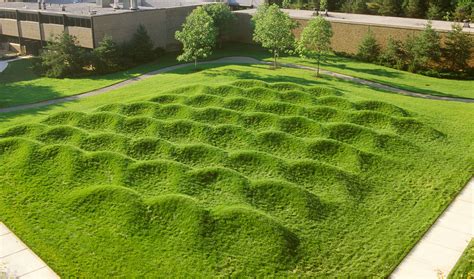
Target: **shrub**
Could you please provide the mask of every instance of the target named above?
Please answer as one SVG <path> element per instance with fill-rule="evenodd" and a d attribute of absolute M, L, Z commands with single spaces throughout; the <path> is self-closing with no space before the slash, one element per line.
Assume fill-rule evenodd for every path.
<path fill-rule="evenodd" d="M 452 29 L 448 34 L 445 42 L 444 57 L 448 65 L 450 70 L 455 71 L 462 71 L 468 69 L 468 62 L 472 54 L 471 50 L 474 46 L 474 42 L 468 34 L 463 32 L 461 25 L 457 24 L 453 24 Z"/>
<path fill-rule="evenodd" d="M 123 62 L 121 58 L 122 53 L 120 47 L 114 42 L 110 36 L 105 36 L 101 42 L 100 42 L 98 47 L 93 50 L 93 65 L 96 72 L 101 74 L 106 73 L 117 71 L 121 69 Z"/>
<path fill-rule="evenodd" d="M 39 57 L 39 61 L 35 68 L 47 77 L 62 78 L 69 76 L 75 76 L 83 73 L 89 59 L 88 58 L 85 50 L 78 46 L 77 38 L 66 33 L 63 33 L 55 37 L 50 41 L 41 53 Z"/>
<path fill-rule="evenodd" d="M 363 61 L 369 62 L 373 62 L 377 61 L 380 53 L 380 48 L 372 31 L 370 29 L 359 46 L 358 50 L 357 57 Z"/>
<path fill-rule="evenodd" d="M 381 54 L 380 56 L 380 60 L 381 64 L 386 65 L 384 66 L 394 67 L 400 70 L 404 68 L 405 60 L 406 62 L 406 57 L 404 47 L 402 42 L 394 39 L 391 36 L 388 41 L 387 45 L 385 49 Z"/>
<path fill-rule="evenodd" d="M 407 61 L 410 61 L 409 66 L 409 71 L 416 72 L 420 70 L 424 70 L 431 67 L 434 67 L 435 63 L 439 62 L 441 56 L 441 52 L 440 39 L 439 35 L 432 27 L 431 22 L 429 22 L 423 32 L 418 36 L 412 36 L 408 38 L 406 42 L 405 47 L 407 51 Z"/>
<path fill-rule="evenodd" d="M 149 37 L 148 33 L 146 29 L 143 25 L 139 25 L 137 29 L 130 42 L 125 45 L 126 51 L 124 54 L 130 58 L 133 64 L 137 64 L 147 62 L 155 58 L 154 51 L 154 44 L 150 37 Z"/>

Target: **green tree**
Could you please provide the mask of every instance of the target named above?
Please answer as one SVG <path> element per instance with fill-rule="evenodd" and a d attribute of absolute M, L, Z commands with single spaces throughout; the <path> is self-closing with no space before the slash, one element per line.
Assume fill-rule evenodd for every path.
<path fill-rule="evenodd" d="M 380 61 L 383 65 L 387 66 L 394 67 L 400 70 L 404 67 L 406 59 L 405 54 L 403 43 L 401 41 L 393 39 L 394 38 L 390 37 L 387 43 L 386 47 L 382 52 L 380 56 Z"/>
<path fill-rule="evenodd" d="M 463 32 L 462 26 L 458 24 L 453 24 L 452 29 L 448 34 L 446 38 L 445 44 L 444 55 L 445 61 L 449 64 L 449 68 L 453 71 L 460 71 L 464 70 L 468 68 L 468 62 L 472 54 L 472 48 L 474 48 L 474 43 L 471 37 L 467 33 Z"/>
<path fill-rule="evenodd" d="M 220 42 L 222 41 L 224 36 L 229 33 L 230 29 L 232 25 L 236 20 L 236 16 L 232 12 L 227 4 L 221 3 L 217 3 L 215 4 L 211 4 L 203 6 L 208 15 L 211 17 L 217 30 L 217 36 Z"/>
<path fill-rule="evenodd" d="M 353 0 L 352 2 L 351 9 L 353 13 L 357 13 L 362 14 L 367 13 L 368 9 L 367 4 L 367 0 Z"/>
<path fill-rule="evenodd" d="M 117 71 L 121 69 L 121 57 L 122 53 L 118 45 L 113 41 L 111 36 L 106 35 L 99 44 L 99 46 L 93 50 L 93 64 L 95 71 L 102 74 L 105 73 Z"/>
<path fill-rule="evenodd" d="M 331 39 L 333 35 L 331 24 L 321 16 L 319 16 L 314 18 L 309 21 L 307 26 L 303 29 L 302 33 L 297 45 L 297 49 L 301 56 L 306 57 L 312 58 L 317 60 L 317 75 L 319 78 L 320 67 L 320 63 L 323 58 L 324 60 L 324 55 L 330 51 L 331 51 Z"/>
<path fill-rule="evenodd" d="M 357 57 L 362 60 L 368 62 L 374 62 L 378 60 L 380 52 L 380 46 L 379 46 L 375 37 L 372 31 L 369 29 L 367 33 L 360 44 L 358 50 Z"/>
<path fill-rule="evenodd" d="M 431 22 L 429 22 L 421 34 L 417 36 L 412 36 L 408 38 L 405 44 L 405 47 L 407 51 L 407 60 L 411 62 L 409 66 L 409 70 L 415 72 L 419 70 L 428 68 L 430 65 L 439 61 L 441 56 L 441 52 L 440 39 L 439 35 L 432 27 Z"/>
<path fill-rule="evenodd" d="M 276 4 L 274 4 L 269 6 L 263 5 L 259 7 L 256 14 L 252 17 L 252 21 L 254 24 L 254 30 L 253 37 L 254 41 L 261 44 L 265 48 L 269 49 L 273 56 L 275 69 L 277 66 L 277 59 L 281 53 L 294 47 L 295 38 L 292 30 L 297 27 L 297 23 L 290 18 L 289 15 L 280 10 Z"/>
<path fill-rule="evenodd" d="M 400 0 L 382 0 L 378 3 L 380 3 L 378 11 L 379 14 L 387 16 L 397 16 L 401 14 L 402 12 L 402 4 Z"/>
<path fill-rule="evenodd" d="M 328 9 L 328 4 L 327 0 L 320 0 L 320 10 L 323 11 Z"/>
<path fill-rule="evenodd" d="M 154 44 L 151 38 L 150 38 L 146 29 L 141 23 L 138 27 L 131 40 L 126 46 L 125 54 L 132 60 L 132 64 L 136 64 L 148 62 L 154 59 Z"/>
<path fill-rule="evenodd" d="M 194 61 L 195 68 L 197 66 L 197 62 L 199 58 L 205 58 L 212 54 L 212 49 L 216 43 L 217 31 L 212 18 L 208 14 L 202 7 L 198 7 L 187 17 L 181 31 L 176 31 L 175 38 L 183 44 L 183 53 L 178 58 L 179 61 Z"/>
<path fill-rule="evenodd" d="M 459 0 L 457 1 L 456 10 L 456 16 L 458 20 L 473 19 L 474 11 L 474 1 L 472 0 Z"/>
<path fill-rule="evenodd" d="M 403 7 L 405 15 L 409 17 L 420 18 L 424 17 L 426 13 L 427 9 L 426 8 L 426 0 L 404 0 Z"/>
<path fill-rule="evenodd" d="M 66 33 L 62 33 L 62 34 L 52 38 L 52 39 L 43 50 L 39 56 L 39 63 L 37 67 L 41 72 L 44 75 L 48 77 L 61 78 L 73 76 L 83 73 L 87 63 L 87 56 L 85 50 L 79 47 L 77 38 Z"/>

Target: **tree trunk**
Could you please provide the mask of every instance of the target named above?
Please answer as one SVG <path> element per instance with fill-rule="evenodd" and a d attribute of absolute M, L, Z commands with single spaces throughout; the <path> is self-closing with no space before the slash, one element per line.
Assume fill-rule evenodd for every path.
<path fill-rule="evenodd" d="M 274 69 L 277 69 L 277 54 L 275 50 L 273 51 L 274 55 Z"/>
<path fill-rule="evenodd" d="M 197 67 L 197 57 L 196 59 L 195 57 L 194 62 L 195 70 Z"/>
<path fill-rule="evenodd" d="M 319 77 L 320 69 L 320 62 L 321 56 L 322 55 L 318 54 L 317 59 L 317 72 L 316 76 Z"/>

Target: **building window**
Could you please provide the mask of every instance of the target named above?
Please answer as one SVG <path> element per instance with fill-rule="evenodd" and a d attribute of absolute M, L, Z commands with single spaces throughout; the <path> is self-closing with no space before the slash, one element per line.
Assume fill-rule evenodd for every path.
<path fill-rule="evenodd" d="M 0 10 L 0 18 L 12 19 L 16 19 L 16 12 L 12 11 L 10 11 Z"/>
<path fill-rule="evenodd" d="M 64 24 L 64 20 L 63 16 L 47 15 L 42 14 L 41 17 L 41 19 L 42 23 L 49 24 L 55 24 L 62 25 Z"/>
<path fill-rule="evenodd" d="M 38 22 L 38 14 L 24 13 L 19 13 L 19 19 L 22 21 L 27 21 Z"/>
<path fill-rule="evenodd" d="M 87 28 L 91 28 L 91 19 L 85 18 L 68 17 L 68 26 L 74 26 Z"/>

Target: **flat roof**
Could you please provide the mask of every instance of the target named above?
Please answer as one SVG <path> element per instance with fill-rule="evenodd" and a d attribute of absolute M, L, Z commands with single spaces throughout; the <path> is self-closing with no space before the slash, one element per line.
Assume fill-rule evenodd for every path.
<path fill-rule="evenodd" d="M 62 4 L 46 3 L 46 10 L 38 9 L 38 4 L 33 2 L 0 2 L 0 9 L 8 10 L 6 9 L 17 10 L 27 12 L 40 12 L 46 14 L 50 13 L 53 14 L 57 14 L 90 16 L 99 15 L 114 14 L 132 12 L 137 12 L 132 10 L 126 9 L 114 9 L 111 7 L 101 7 L 94 3 L 78 3 Z M 203 5 L 200 3 L 181 3 L 181 5 L 161 7 L 149 6 L 140 6 L 138 11 L 149 10 L 154 10 L 178 7 L 192 6 Z M 65 11 L 62 11 L 61 6 L 65 5 Z M 122 7 L 121 3 L 119 7 Z"/>
<path fill-rule="evenodd" d="M 428 22 L 428 20 L 420 19 L 397 17 L 379 16 L 374 15 L 354 14 L 347 13 L 329 12 L 328 20 L 334 22 L 350 23 L 355 24 L 364 24 L 378 26 L 383 26 L 404 28 L 413 29 L 423 29 Z M 298 19 L 309 19 L 314 17 L 313 12 L 314 11 L 302 10 L 282 9 L 293 18 Z M 438 31 L 450 31 L 451 27 L 454 22 L 434 20 L 432 23 L 433 28 Z M 252 14 L 256 13 L 256 9 L 249 9 L 247 10 L 243 10 L 235 11 L 235 13 Z M 472 24 L 471 28 L 463 28 L 463 31 L 469 33 L 474 34 L 474 24 Z"/>

